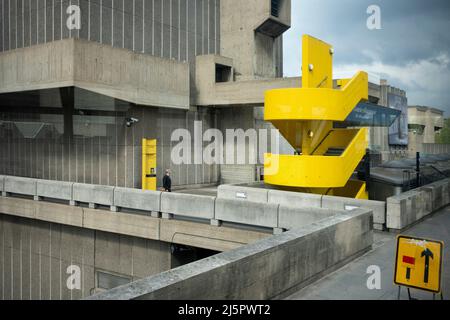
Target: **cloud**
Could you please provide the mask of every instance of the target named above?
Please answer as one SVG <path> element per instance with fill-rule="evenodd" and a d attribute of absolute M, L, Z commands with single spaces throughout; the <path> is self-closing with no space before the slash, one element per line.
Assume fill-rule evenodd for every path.
<path fill-rule="evenodd" d="M 416 61 L 411 61 L 403 65 L 386 64 L 380 61 L 375 61 L 368 64 L 343 64 L 335 65 L 335 73 L 340 74 L 352 74 L 359 70 L 362 70 L 377 75 L 381 78 L 388 79 L 389 84 L 402 89 L 406 91 L 410 105 L 422 105 L 441 108 L 450 114 L 450 107 L 448 104 L 450 97 L 449 87 L 450 83 L 450 55 L 447 53 L 442 53 L 433 57 Z M 434 104 L 429 104 L 431 100 Z"/>
<path fill-rule="evenodd" d="M 446 0 L 339 0 L 292 0 L 292 27 L 284 36 L 284 64 L 285 76 L 300 76 L 301 53 L 301 38 L 303 34 L 310 34 L 332 44 L 335 49 L 334 65 L 338 72 L 347 69 L 362 69 L 387 79 L 389 83 L 406 91 L 409 98 L 409 103 L 427 105 L 445 110 L 450 117 L 450 32 L 450 18 L 450 1 Z M 381 7 L 382 30 L 368 30 L 366 23 L 368 16 L 367 7 L 372 4 L 377 4 Z"/>

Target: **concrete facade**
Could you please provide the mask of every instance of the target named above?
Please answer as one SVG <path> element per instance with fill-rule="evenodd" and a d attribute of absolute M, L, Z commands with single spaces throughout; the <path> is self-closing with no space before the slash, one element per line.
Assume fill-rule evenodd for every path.
<path fill-rule="evenodd" d="M 409 151 L 410 156 L 414 157 L 417 152 L 426 152 L 424 144 L 435 144 L 436 140 L 436 136 L 444 126 L 444 112 L 438 109 L 422 106 L 410 106 L 408 109 L 409 115 L 408 119 L 410 140 Z"/>
<path fill-rule="evenodd" d="M 264 90 L 285 85 L 291 80 L 269 80 L 282 75 L 282 33 L 290 27 L 290 0 L 281 1 L 273 13 L 270 0 L 249 2 L 210 0 L 117 0 L 35 1 L 1 0 L 0 46 L 0 131 L 0 147 L 5 150 L 0 173 L 43 179 L 137 188 L 141 188 L 141 138 L 158 139 L 158 177 L 167 168 L 173 169 L 173 187 L 203 186 L 228 181 L 239 182 L 234 165 L 174 164 L 171 158 L 172 143 L 170 134 L 177 129 L 187 129 L 194 138 L 193 121 L 202 121 L 204 130 L 211 128 L 255 128 L 253 108 L 261 105 Z M 196 102 L 209 88 L 196 85 L 197 57 L 215 56 L 222 66 L 231 63 L 234 67 L 227 80 L 231 81 L 218 88 L 216 101 Z M 71 5 L 80 6 L 80 29 L 69 30 L 66 23 L 70 15 L 65 11 Z M 229 107 L 233 105 L 240 106 L 239 114 L 248 115 L 240 125 L 233 123 L 232 112 L 210 107 L 214 106 Z M 244 181 L 255 181 L 255 165 L 244 165 L 239 167 Z M 197 84 L 218 80 L 214 63 L 212 72 Z M 234 92 L 236 88 L 243 87 L 235 80 L 248 80 L 244 85 L 250 90 Z M 135 118 L 140 122 L 130 127 L 125 127 L 126 119 Z M 244 50 L 237 54 L 236 48 Z"/>
<path fill-rule="evenodd" d="M 105 277 L 118 278 L 126 283 L 171 269 L 171 260 L 170 245 L 164 242 L 149 240 L 58 224 L 0 214 L 0 247 L 2 251 L 0 258 L 0 300 L 77 300 L 94 294 L 99 286 L 104 286 L 101 276 Z M 69 266 L 76 266 L 80 268 L 81 282 L 81 290 L 69 290 L 66 283 L 72 273 L 68 273 Z"/>

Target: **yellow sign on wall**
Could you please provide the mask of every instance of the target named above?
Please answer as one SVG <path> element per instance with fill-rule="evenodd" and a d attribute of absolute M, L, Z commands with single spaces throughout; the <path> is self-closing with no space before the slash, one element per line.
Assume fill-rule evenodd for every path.
<path fill-rule="evenodd" d="M 442 261 L 444 243 L 439 241 L 402 236 L 398 236 L 397 241 L 397 251 L 396 260 L 394 281 L 396 285 L 419 289 L 435 293 L 441 293 L 441 283 Z"/>
<path fill-rule="evenodd" d="M 142 189 L 145 190 L 156 191 L 157 187 L 157 140 L 143 139 L 142 146 Z"/>

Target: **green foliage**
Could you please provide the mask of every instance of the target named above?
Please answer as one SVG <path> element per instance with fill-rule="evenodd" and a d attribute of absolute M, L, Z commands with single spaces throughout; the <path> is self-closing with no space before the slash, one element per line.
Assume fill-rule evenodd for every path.
<path fill-rule="evenodd" d="M 440 133 L 436 134 L 436 143 L 441 144 L 450 144 L 450 119 L 445 119 L 444 123 L 444 127 L 441 131 Z"/>

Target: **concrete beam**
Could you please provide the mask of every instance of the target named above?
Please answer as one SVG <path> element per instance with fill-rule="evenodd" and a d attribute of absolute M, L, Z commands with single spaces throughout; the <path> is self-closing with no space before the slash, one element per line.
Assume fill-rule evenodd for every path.
<path fill-rule="evenodd" d="M 161 212 L 164 214 L 169 214 L 177 216 L 191 217 L 192 218 L 207 219 L 209 220 L 214 219 L 214 209 L 215 197 L 207 196 L 193 195 L 177 193 L 170 193 L 164 192 L 161 196 Z"/>
<path fill-rule="evenodd" d="M 4 192 L 9 193 L 32 196 L 37 196 L 36 190 L 37 186 L 37 179 L 10 176 L 6 176 L 4 180 Z"/>
<path fill-rule="evenodd" d="M 386 225 L 386 203 L 381 201 L 360 200 L 356 199 L 347 198 L 330 196 L 323 196 L 322 201 L 322 208 L 328 209 L 345 210 L 350 211 L 355 209 L 362 208 L 368 209 L 373 211 L 374 219 L 374 223 L 382 225 Z"/>
<path fill-rule="evenodd" d="M 37 220 L 107 232 L 153 240 L 157 240 L 169 243 L 174 243 L 202 248 L 217 251 L 225 251 L 237 248 L 246 244 L 255 242 L 271 235 L 270 233 L 227 227 L 214 227 L 206 223 L 172 220 L 165 220 L 145 215 L 126 213 L 115 213 L 105 210 L 88 209 L 43 201 L 39 202 L 27 199 L 0 197 L 0 214 L 3 214 Z"/>
<path fill-rule="evenodd" d="M 262 203 L 237 200 L 223 199 L 220 198 L 216 199 L 215 212 L 215 220 L 224 221 L 242 224 L 272 228 L 278 228 L 278 209 L 279 205 L 275 204 Z"/>
<path fill-rule="evenodd" d="M 40 197 L 63 200 L 72 201 L 73 186 L 73 182 L 54 181 L 46 180 L 37 180 L 37 188 L 36 195 Z"/>
<path fill-rule="evenodd" d="M 307 208 L 291 207 L 283 205 L 279 207 L 279 228 L 287 230 L 297 229 L 302 228 L 325 219 L 330 219 L 338 215 L 345 215 L 345 211 L 330 210 L 318 208 Z"/>
<path fill-rule="evenodd" d="M 80 39 L 71 38 L 20 49 L 8 51 L 0 54 L 0 93 L 4 93 L 46 89 L 73 86 L 118 99 L 136 104 L 162 107 L 188 109 L 190 105 L 190 90 L 189 65 L 185 63 L 134 52 Z"/>
<path fill-rule="evenodd" d="M 268 195 L 269 191 L 268 189 L 247 187 L 235 185 L 220 185 L 217 190 L 217 197 L 221 199 L 239 200 L 243 200 L 252 202 L 267 203 L 268 201 Z"/>
<path fill-rule="evenodd" d="M 94 207 L 97 205 L 114 206 L 114 187 L 108 186 L 97 185 L 83 184 L 75 183 L 73 186 L 73 201 L 78 202 L 89 203 L 90 207 Z"/>
<path fill-rule="evenodd" d="M 145 211 L 150 213 L 159 213 L 161 210 L 161 192 L 157 191 L 147 191 L 135 189 L 126 188 L 122 188 L 116 187 L 114 190 L 114 206 L 120 210 L 120 208 L 125 208 L 138 210 Z"/>
<path fill-rule="evenodd" d="M 321 208 L 322 204 L 322 196 L 320 195 L 291 192 L 272 190 L 268 191 L 268 202 L 278 204 L 285 206 L 300 208 L 306 208 L 304 207 L 313 208 Z"/>

